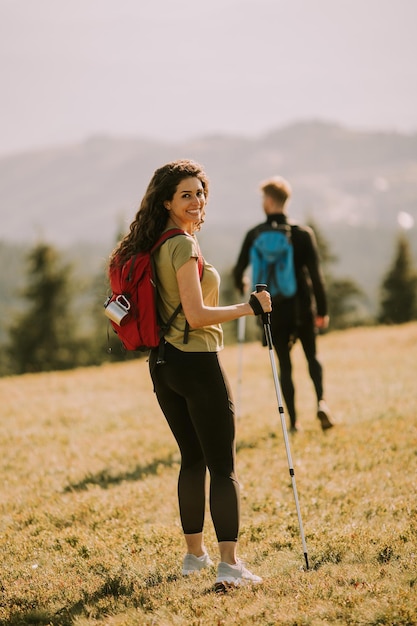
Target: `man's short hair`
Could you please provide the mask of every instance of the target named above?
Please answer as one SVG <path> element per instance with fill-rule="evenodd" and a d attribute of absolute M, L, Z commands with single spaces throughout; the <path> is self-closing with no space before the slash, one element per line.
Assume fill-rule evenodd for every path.
<path fill-rule="evenodd" d="M 275 176 L 262 182 L 260 186 L 261 191 L 272 198 L 278 203 L 284 205 L 292 193 L 292 189 L 288 181 L 283 178 L 279 176 Z"/>

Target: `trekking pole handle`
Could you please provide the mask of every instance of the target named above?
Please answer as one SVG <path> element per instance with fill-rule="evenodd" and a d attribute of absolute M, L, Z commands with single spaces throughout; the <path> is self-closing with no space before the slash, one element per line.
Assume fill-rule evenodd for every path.
<path fill-rule="evenodd" d="M 255 287 L 257 293 L 267 290 L 267 284 L 256 284 Z M 262 316 L 262 320 L 264 324 L 270 324 L 270 314 L 268 313 L 263 313 Z"/>

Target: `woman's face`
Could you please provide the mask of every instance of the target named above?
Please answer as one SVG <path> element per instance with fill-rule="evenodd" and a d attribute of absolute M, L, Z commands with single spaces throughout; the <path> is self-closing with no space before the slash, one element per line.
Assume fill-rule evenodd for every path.
<path fill-rule="evenodd" d="M 195 231 L 196 226 L 200 223 L 202 216 L 202 212 L 206 203 L 204 189 L 200 180 L 195 177 L 184 178 L 179 184 L 171 201 L 165 201 L 165 207 L 169 212 L 170 219 L 180 228 L 191 234 Z"/>

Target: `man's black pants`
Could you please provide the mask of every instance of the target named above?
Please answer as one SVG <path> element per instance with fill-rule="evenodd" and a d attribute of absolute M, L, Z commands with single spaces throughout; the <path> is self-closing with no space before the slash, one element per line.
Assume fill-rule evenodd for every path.
<path fill-rule="evenodd" d="M 296 423 L 295 392 L 292 375 L 291 348 L 296 339 L 300 341 L 308 364 L 309 374 L 313 383 L 318 402 L 323 399 L 323 376 L 322 367 L 316 356 L 316 331 L 312 310 L 300 310 L 296 298 L 278 300 L 274 298 L 271 316 L 271 332 L 273 344 L 278 358 L 280 370 L 280 380 L 282 392 L 287 409 L 291 426 L 294 427 Z"/>

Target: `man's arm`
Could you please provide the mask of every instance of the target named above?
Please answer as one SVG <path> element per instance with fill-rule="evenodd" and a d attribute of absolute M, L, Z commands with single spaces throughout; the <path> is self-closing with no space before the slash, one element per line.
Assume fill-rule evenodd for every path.
<path fill-rule="evenodd" d="M 327 306 L 327 302 L 324 279 L 320 263 L 316 238 L 311 228 L 306 229 L 309 238 L 306 241 L 306 265 L 309 273 L 316 302 L 317 314 L 317 324 L 324 328 L 328 325 Z"/>
<path fill-rule="evenodd" d="M 245 285 L 243 279 L 243 275 L 246 269 L 249 264 L 249 258 L 250 250 L 253 240 L 253 229 L 247 233 L 243 242 L 238 258 L 237 262 L 235 266 L 232 271 L 235 287 L 242 295 L 245 290 Z"/>

